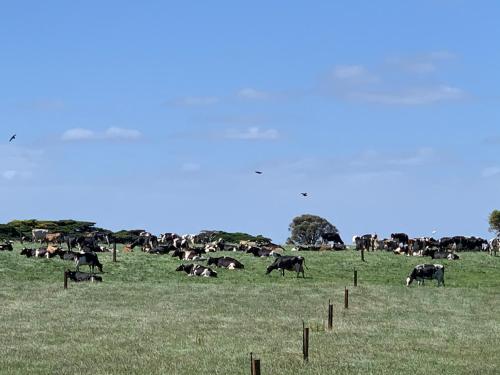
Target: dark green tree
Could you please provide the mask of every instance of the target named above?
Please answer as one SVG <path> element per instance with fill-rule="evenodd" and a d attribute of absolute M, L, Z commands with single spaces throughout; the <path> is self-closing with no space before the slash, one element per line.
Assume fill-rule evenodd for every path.
<path fill-rule="evenodd" d="M 498 235 L 500 235 L 500 210 L 494 210 L 490 213 L 489 218 L 490 231 L 494 232 Z"/>
<path fill-rule="evenodd" d="M 300 216 L 295 217 L 289 226 L 290 236 L 290 240 L 299 245 L 314 245 L 320 242 L 322 234 L 329 233 L 339 233 L 336 227 L 325 219 L 315 215 L 305 214 Z"/>

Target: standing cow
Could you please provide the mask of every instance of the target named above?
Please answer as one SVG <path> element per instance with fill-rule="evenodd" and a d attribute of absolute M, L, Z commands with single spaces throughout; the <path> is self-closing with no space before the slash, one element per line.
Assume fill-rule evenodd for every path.
<path fill-rule="evenodd" d="M 423 284 L 425 279 L 431 280 L 436 279 L 439 287 L 440 283 L 445 287 L 444 278 L 444 266 L 439 264 L 421 264 L 414 267 L 414 268 L 406 280 L 406 285 L 408 286 L 415 280 L 417 279 L 418 285 Z"/>
<path fill-rule="evenodd" d="M 267 269 L 266 274 L 271 273 L 273 269 L 281 270 L 283 277 L 285 270 L 291 271 L 295 271 L 297 274 L 297 278 L 301 272 L 304 279 L 305 277 L 304 273 L 305 259 L 301 256 L 279 256 Z"/>

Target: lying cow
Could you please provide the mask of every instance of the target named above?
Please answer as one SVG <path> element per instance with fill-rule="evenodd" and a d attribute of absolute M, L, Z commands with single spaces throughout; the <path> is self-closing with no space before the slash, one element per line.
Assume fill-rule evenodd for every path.
<path fill-rule="evenodd" d="M 208 260 L 207 265 L 215 264 L 218 267 L 223 267 L 231 270 L 236 269 L 244 269 L 244 265 L 237 260 L 233 258 L 229 257 L 210 257 Z"/>
<path fill-rule="evenodd" d="M 253 247 L 253 246 L 246 250 L 246 253 L 250 253 L 257 257 L 268 257 L 273 255 L 276 254 L 279 256 L 280 255 L 274 252 L 276 251 L 269 249 L 264 249 L 257 247 Z"/>
<path fill-rule="evenodd" d="M 13 247 L 11 243 L 6 243 L 4 244 L 0 244 L 0 251 L 12 251 L 13 249 Z"/>
<path fill-rule="evenodd" d="M 23 249 L 20 254 L 23 255 L 24 255 L 28 258 L 33 257 L 48 257 L 47 249 L 42 247 L 42 248 L 37 249 L 27 248 L 23 248 Z"/>
<path fill-rule="evenodd" d="M 217 277 L 217 272 L 213 271 L 211 268 L 202 266 L 201 265 L 191 264 L 182 264 L 175 270 L 178 271 L 183 271 L 185 272 L 190 276 L 215 277 Z"/>
<path fill-rule="evenodd" d="M 94 267 L 95 269 L 96 265 L 100 272 L 103 272 L 103 267 L 101 263 L 100 263 L 96 254 L 92 253 L 76 253 L 75 256 L 76 254 L 75 262 L 76 270 L 79 271 L 79 266 L 82 265 L 88 265 L 92 273 L 94 273 Z"/>
<path fill-rule="evenodd" d="M 76 282 L 86 281 L 97 282 L 102 282 L 102 277 L 93 274 L 80 272 L 76 271 L 71 271 L 67 270 L 66 273 L 67 274 L 69 279 Z"/>
<path fill-rule="evenodd" d="M 408 286 L 415 280 L 417 280 L 418 285 L 423 284 L 425 279 L 430 279 L 428 280 L 436 279 L 439 287 L 440 284 L 445 285 L 444 280 L 444 266 L 439 264 L 422 264 L 414 267 L 414 268 L 406 280 L 406 285 Z"/>
<path fill-rule="evenodd" d="M 305 260 L 302 256 L 281 256 L 274 261 L 267 269 L 266 274 L 272 273 L 272 270 L 277 269 L 282 271 L 282 276 L 284 276 L 284 272 L 285 270 L 297 272 L 297 278 L 301 272 L 304 278 L 305 278 L 304 272 Z"/>
<path fill-rule="evenodd" d="M 202 259 L 200 252 L 204 250 L 198 250 L 194 249 L 190 250 L 183 250 L 177 249 L 172 253 L 172 257 L 177 257 L 181 260 L 198 260 Z"/>
<path fill-rule="evenodd" d="M 435 252 L 430 255 L 432 259 L 439 259 L 458 260 L 459 258 L 460 257 L 456 254 L 449 252 Z"/>

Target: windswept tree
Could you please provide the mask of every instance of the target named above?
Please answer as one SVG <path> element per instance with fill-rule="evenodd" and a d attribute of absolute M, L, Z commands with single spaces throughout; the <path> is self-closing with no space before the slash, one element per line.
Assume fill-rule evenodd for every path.
<path fill-rule="evenodd" d="M 490 213 L 489 218 L 490 231 L 494 232 L 498 235 L 500 235 L 500 211 L 498 210 L 494 210 Z"/>
<path fill-rule="evenodd" d="M 290 240 L 294 243 L 300 245 L 314 245 L 321 242 L 321 235 L 328 233 L 339 233 L 336 227 L 325 219 L 315 215 L 305 214 L 300 216 L 295 217 L 289 226 L 290 236 Z"/>

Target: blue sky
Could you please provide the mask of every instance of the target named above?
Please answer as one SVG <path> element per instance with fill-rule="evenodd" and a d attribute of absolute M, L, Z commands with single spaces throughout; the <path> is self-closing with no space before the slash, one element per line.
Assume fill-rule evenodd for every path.
<path fill-rule="evenodd" d="M 290 1 L 132 2 L 108 1 L 104 2 L 22 1 L 3 5 L 0 17 L 0 130 L 0 222 L 22 218 L 85 219 L 113 229 L 132 228 L 189 233 L 207 229 L 261 233 L 283 242 L 288 235 L 288 224 L 295 215 L 309 213 L 324 216 L 337 226 L 344 238 L 374 231 L 385 237 L 395 230 L 418 236 L 437 230 L 437 236 L 456 234 L 488 236 L 487 213 L 500 206 L 500 114 L 498 24 L 500 5 L 495 1 L 432 0 L 413 2 L 389 1 Z M 7 143 L 12 133 L 17 133 L 17 140 Z M 305 199 L 298 194 L 304 190 L 311 195 Z"/>

